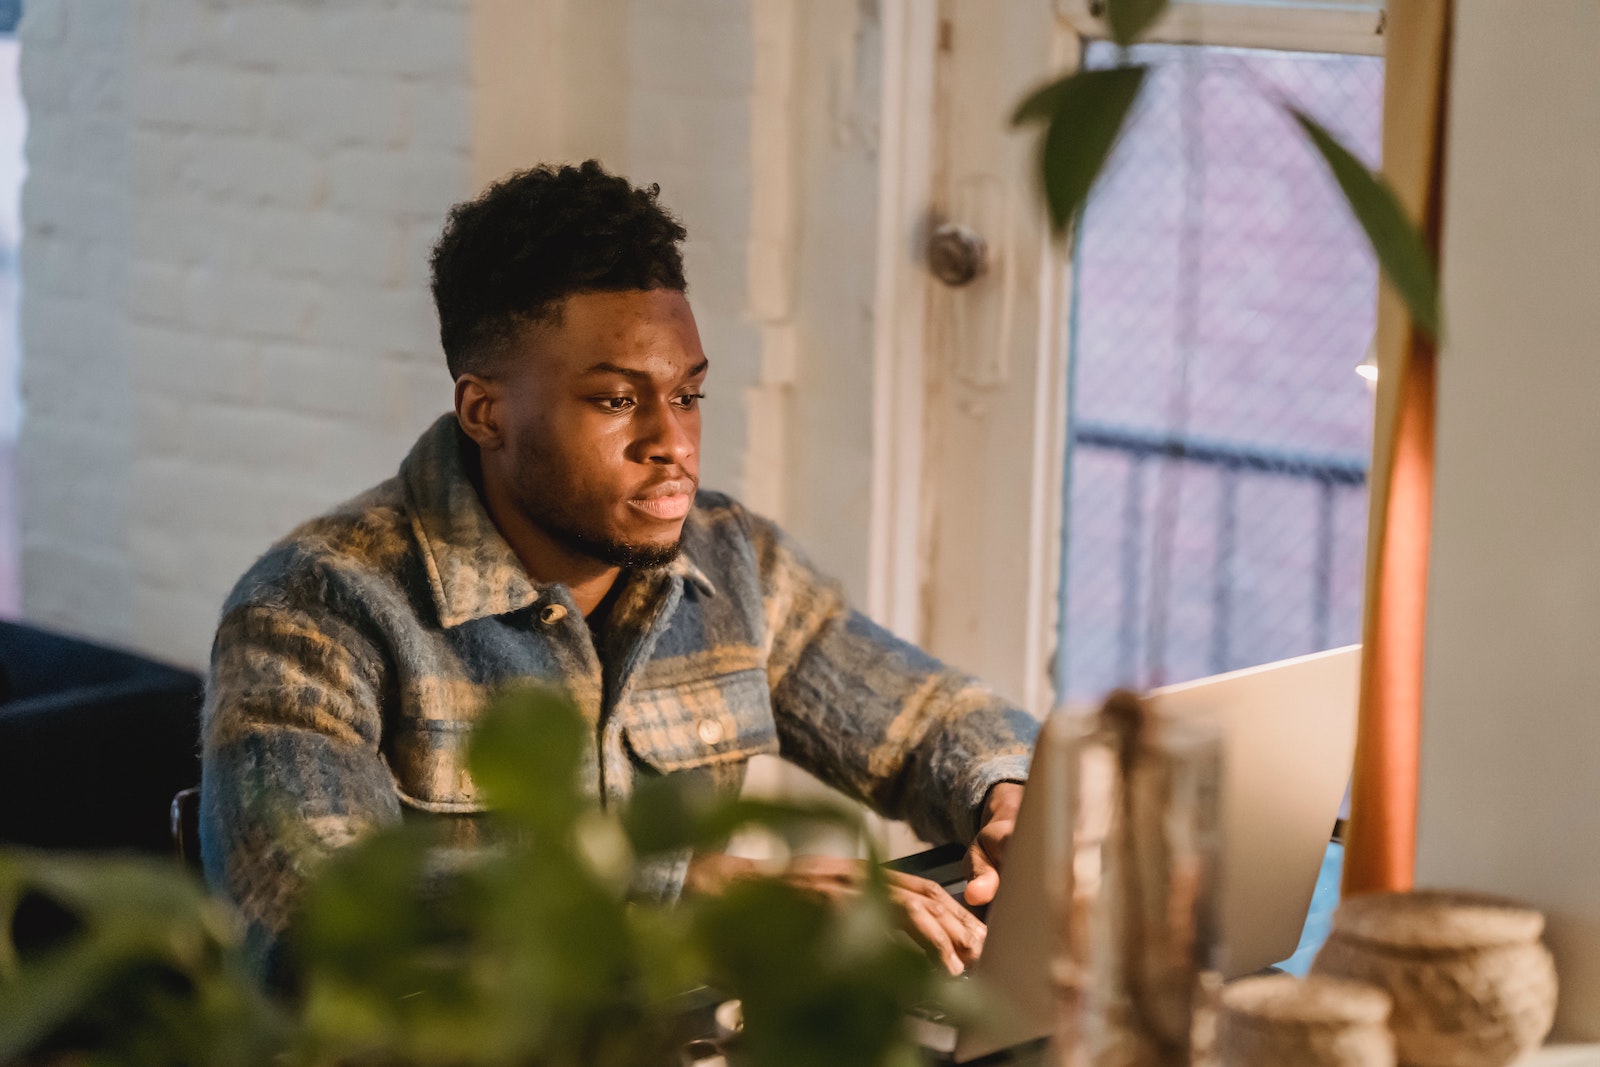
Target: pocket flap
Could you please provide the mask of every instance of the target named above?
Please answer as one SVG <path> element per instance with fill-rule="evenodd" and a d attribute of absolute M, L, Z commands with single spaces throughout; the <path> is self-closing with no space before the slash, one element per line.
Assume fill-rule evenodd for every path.
<path fill-rule="evenodd" d="M 624 731 L 630 750 L 642 761 L 663 773 L 745 760 L 759 754 L 774 754 L 780 749 L 765 671 L 752 669 L 712 677 L 670 687 L 636 692 L 629 702 Z"/>
<path fill-rule="evenodd" d="M 400 800 L 408 806 L 426 812 L 464 814 L 486 810 L 467 768 L 467 753 L 474 721 L 417 718 L 402 722 L 397 728 L 388 756 Z"/>

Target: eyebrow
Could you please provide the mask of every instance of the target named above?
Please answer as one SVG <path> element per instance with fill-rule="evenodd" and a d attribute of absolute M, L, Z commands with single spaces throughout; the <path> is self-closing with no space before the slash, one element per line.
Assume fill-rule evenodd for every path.
<path fill-rule="evenodd" d="M 634 380 L 649 381 L 652 377 L 648 371 L 624 367 L 608 362 L 601 362 L 590 366 L 585 370 L 584 375 L 590 375 L 603 373 L 617 375 Z M 709 364 L 708 360 L 703 359 L 686 374 L 684 378 L 693 378 L 705 372 Z"/>

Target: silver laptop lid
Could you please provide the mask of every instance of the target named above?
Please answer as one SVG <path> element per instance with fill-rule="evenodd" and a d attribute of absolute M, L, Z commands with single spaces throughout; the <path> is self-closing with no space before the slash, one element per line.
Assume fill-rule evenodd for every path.
<path fill-rule="evenodd" d="M 1224 835 L 1221 898 L 1224 975 L 1229 978 L 1251 973 L 1291 956 L 1296 947 L 1353 762 L 1361 647 L 1351 646 L 1154 690 L 1146 698 L 1158 713 L 1179 718 L 1204 717 L 1221 726 L 1225 735 Z M 1071 733 L 1066 715 L 1058 712 L 1044 724 L 999 891 L 987 914 L 989 929 L 983 956 L 972 970 L 998 1003 L 992 1016 L 960 1031 L 952 1059 L 962 1062 L 1047 1035 L 1054 1020 L 1050 976 L 1051 925 L 1046 863 L 1055 817 L 1064 810 L 1064 783 L 1055 780 L 1059 762 L 1045 758 L 1051 746 Z"/>

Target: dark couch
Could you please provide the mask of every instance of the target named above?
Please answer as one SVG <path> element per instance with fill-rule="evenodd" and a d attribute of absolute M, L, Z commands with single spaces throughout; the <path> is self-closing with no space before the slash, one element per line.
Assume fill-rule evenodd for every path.
<path fill-rule="evenodd" d="M 175 793 L 199 781 L 198 731 L 204 683 L 198 674 L 126 652 L 18 623 L 0 622 L 0 843 L 52 848 L 171 851 L 170 809 Z"/>

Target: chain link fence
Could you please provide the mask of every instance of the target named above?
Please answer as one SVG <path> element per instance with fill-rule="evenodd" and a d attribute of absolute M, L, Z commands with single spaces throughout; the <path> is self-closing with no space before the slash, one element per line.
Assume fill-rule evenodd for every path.
<path fill-rule="evenodd" d="M 1377 161 L 1381 120 L 1381 58 L 1151 44 L 1133 52 L 1154 69 L 1130 123 L 1087 207 L 1075 250 L 1069 338 L 1072 371 L 1057 686 L 1065 700 L 1095 700 L 1117 684 L 1145 688 L 1359 641 L 1372 406 L 1371 388 L 1354 372 L 1369 350 L 1374 324 L 1376 261 L 1324 166 L 1273 98 L 1290 101 L 1318 118 L 1369 164 Z M 1090 67 L 1115 62 L 1114 47 L 1095 42 L 1086 55 Z"/>

